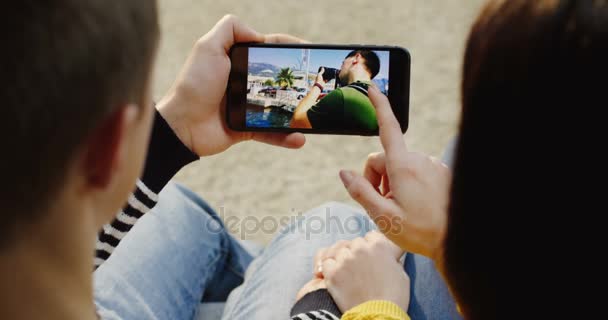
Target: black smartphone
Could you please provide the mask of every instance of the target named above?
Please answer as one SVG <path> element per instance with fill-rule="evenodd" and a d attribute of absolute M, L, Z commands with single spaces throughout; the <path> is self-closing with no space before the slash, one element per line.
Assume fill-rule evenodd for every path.
<path fill-rule="evenodd" d="M 378 126 L 375 109 L 368 97 L 369 86 L 375 86 L 389 98 L 395 115 L 404 133 L 408 129 L 411 55 L 405 48 L 391 46 L 303 44 L 275 44 L 241 43 L 232 47 L 229 54 L 232 66 L 228 82 L 226 120 L 230 129 L 242 131 L 289 132 L 370 136 L 378 135 Z"/>

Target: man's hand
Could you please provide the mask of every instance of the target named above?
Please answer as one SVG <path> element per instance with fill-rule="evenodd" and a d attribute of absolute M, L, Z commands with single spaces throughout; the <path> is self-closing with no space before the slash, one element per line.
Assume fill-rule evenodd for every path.
<path fill-rule="evenodd" d="M 234 16 L 228 15 L 223 18 L 215 25 L 213 29 L 197 41 L 177 80 L 163 99 L 158 103 L 157 108 L 183 143 L 194 152 L 200 156 L 217 154 L 242 141 L 253 140 L 289 148 L 298 148 L 304 145 L 305 137 L 300 133 L 288 134 L 238 132 L 230 130 L 227 126 L 225 120 L 226 105 L 225 94 L 231 65 L 228 53 L 232 45 L 239 42 L 298 43 L 304 41 L 287 35 L 263 35 L 255 31 L 241 22 Z"/>
<path fill-rule="evenodd" d="M 443 242 L 447 225 L 447 214 L 451 181 L 451 173 L 447 166 L 434 158 L 407 150 L 399 124 L 393 113 L 388 100 L 375 86 L 370 86 L 369 97 L 376 108 L 381 140 L 385 153 L 372 154 L 368 159 L 363 176 L 350 171 L 341 171 L 340 176 L 350 195 L 365 208 L 386 236 L 406 251 L 421 254 L 433 259 L 440 264 L 443 251 Z"/>
<path fill-rule="evenodd" d="M 317 75 L 315 82 L 321 84 L 319 85 L 325 86 L 325 81 L 323 77 L 325 70 L 326 69 L 322 67 Z"/>
<path fill-rule="evenodd" d="M 306 96 L 299 102 L 294 111 L 290 125 L 291 128 L 298 128 L 309 129 L 313 127 L 309 120 L 307 114 L 308 110 L 315 104 L 318 98 L 322 92 L 322 90 L 316 86 L 313 86 Z M 325 71 L 325 68 L 321 68 L 316 78 L 315 82 L 319 84 L 324 87 L 326 83 L 323 78 L 323 75 Z"/>
<path fill-rule="evenodd" d="M 370 232 L 363 238 L 358 238 L 351 241 L 337 243 L 334 247 L 324 250 L 316 255 L 323 259 L 320 263 L 322 276 L 329 292 L 342 312 L 345 312 L 358 305 L 373 300 L 384 300 L 393 302 L 407 312 L 410 298 L 410 281 L 399 260 L 403 253 L 401 249 L 379 232 Z"/>

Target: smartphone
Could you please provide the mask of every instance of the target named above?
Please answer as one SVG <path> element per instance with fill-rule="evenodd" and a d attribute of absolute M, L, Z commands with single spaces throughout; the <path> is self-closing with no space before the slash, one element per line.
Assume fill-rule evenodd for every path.
<path fill-rule="evenodd" d="M 229 54 L 232 66 L 227 87 L 227 101 L 226 120 L 229 128 L 239 131 L 288 132 L 371 136 L 378 135 L 378 125 L 375 109 L 368 97 L 369 86 L 375 86 L 387 96 L 404 133 L 408 129 L 411 57 L 405 48 L 390 46 L 356 45 L 296 44 L 276 44 L 242 43 L 232 47 Z"/>

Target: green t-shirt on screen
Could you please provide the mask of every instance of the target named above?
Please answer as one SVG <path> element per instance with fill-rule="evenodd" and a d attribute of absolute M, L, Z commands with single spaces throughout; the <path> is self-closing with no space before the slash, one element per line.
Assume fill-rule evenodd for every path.
<path fill-rule="evenodd" d="M 339 88 L 331 92 L 306 112 L 313 129 L 342 129 L 353 130 L 374 131 L 378 129 L 378 126 L 375 109 L 368 97 L 367 92 L 370 82 L 356 81 L 344 87 Z"/>

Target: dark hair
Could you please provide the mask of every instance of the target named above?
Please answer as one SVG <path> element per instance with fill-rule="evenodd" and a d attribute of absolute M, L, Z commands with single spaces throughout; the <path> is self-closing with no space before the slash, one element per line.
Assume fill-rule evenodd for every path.
<path fill-rule="evenodd" d="M 573 187 L 562 183 L 571 169 L 580 170 L 564 148 L 575 132 L 565 132 L 569 125 L 580 120 L 589 121 L 589 112 L 606 105 L 605 93 L 608 70 L 608 1 L 578 0 L 504 0 L 489 2 L 472 28 L 465 54 L 462 87 L 462 103 L 463 111 L 455 162 L 447 233 L 444 246 L 444 266 L 449 286 L 466 318 L 470 320 L 505 318 L 510 309 L 525 310 L 524 303 L 534 300 L 534 309 L 547 310 L 556 306 L 537 304 L 543 299 L 556 303 L 546 296 L 554 278 L 549 279 L 546 270 L 559 265 L 560 258 L 546 259 L 542 252 L 555 245 L 563 235 L 562 230 L 551 230 L 551 222 L 559 219 L 564 205 L 584 201 L 570 193 Z M 525 294 L 542 295 L 540 299 L 525 299 Z M 513 292 L 523 296 L 509 298 L 503 297 Z"/>
<path fill-rule="evenodd" d="M 156 49 L 159 33 L 156 1 L 140 0 L 64 0 L 46 1 L 23 0 L 9 2 L 3 8 L 3 16 L 0 20 L 0 36 L 4 46 L 0 53 L 0 97 L 2 112 L 0 123 L 0 147 L 3 153 L 0 168 L 3 178 L 0 184 L 2 214 L 0 218 L 0 247 L 7 243 L 7 235 L 21 223 L 33 221 L 49 203 L 56 190 L 60 189 L 66 172 L 66 166 L 78 147 L 103 118 L 109 115 L 117 106 L 128 103 L 141 103 Z"/>
<path fill-rule="evenodd" d="M 370 74 L 370 78 L 373 79 L 379 73 L 380 69 L 380 60 L 378 56 L 374 51 L 368 50 L 355 50 L 346 55 L 346 59 L 354 56 L 359 53 L 364 59 L 364 64 L 367 70 Z"/>

